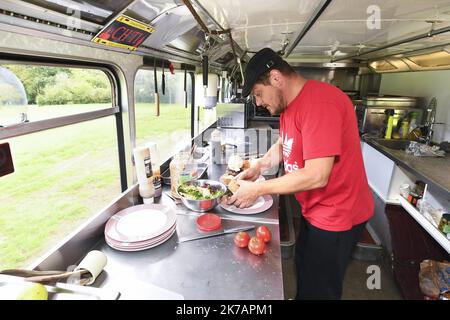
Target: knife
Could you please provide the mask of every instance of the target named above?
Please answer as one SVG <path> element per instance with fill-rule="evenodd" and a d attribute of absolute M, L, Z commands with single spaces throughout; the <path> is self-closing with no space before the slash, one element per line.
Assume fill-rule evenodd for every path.
<path fill-rule="evenodd" d="M 178 239 L 178 243 L 180 243 L 194 240 L 207 238 L 217 236 L 233 233 L 237 233 L 237 232 L 250 230 L 255 228 L 254 224 L 249 226 L 245 226 L 226 229 L 225 229 L 219 232 L 207 234 L 198 235 L 182 237 Z"/>

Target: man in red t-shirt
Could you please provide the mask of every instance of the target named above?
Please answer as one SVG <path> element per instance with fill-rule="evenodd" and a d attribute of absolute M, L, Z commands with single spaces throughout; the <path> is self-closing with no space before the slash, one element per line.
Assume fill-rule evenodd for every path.
<path fill-rule="evenodd" d="M 239 190 L 228 200 L 228 204 L 233 204 L 242 208 L 252 205 L 259 196 L 267 194 L 294 194 L 301 205 L 302 213 L 302 221 L 296 245 L 297 281 L 297 299 L 340 299 L 345 271 L 351 256 L 352 250 L 357 242 L 366 223 L 373 215 L 374 204 L 365 173 L 355 113 L 350 99 L 340 89 L 327 83 L 305 79 L 295 72 L 291 66 L 269 48 L 265 48 L 254 55 L 247 65 L 243 93 L 244 97 L 251 94 L 258 106 L 263 106 L 273 115 L 280 115 L 280 138 L 263 157 L 252 163 L 251 167 L 238 176 Z M 263 171 L 279 164 L 282 160 L 286 174 L 279 178 L 253 183 Z"/>

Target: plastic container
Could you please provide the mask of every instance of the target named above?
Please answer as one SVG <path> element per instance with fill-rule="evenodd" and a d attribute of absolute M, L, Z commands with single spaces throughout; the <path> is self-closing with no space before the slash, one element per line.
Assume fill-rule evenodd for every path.
<path fill-rule="evenodd" d="M 209 213 L 201 215 L 197 219 L 197 226 L 201 231 L 205 231 L 207 232 L 217 230 L 221 228 L 221 217 L 216 214 Z"/>
<path fill-rule="evenodd" d="M 401 184 L 399 187 L 399 192 L 402 197 L 406 199 L 407 199 L 410 192 L 410 185 L 406 183 L 405 184 Z"/>
<path fill-rule="evenodd" d="M 170 175 L 171 193 L 174 198 L 180 199 L 180 197 L 177 192 L 177 189 L 180 183 L 180 178 L 183 173 L 185 170 L 190 158 L 190 154 L 186 152 L 182 152 L 175 155 L 169 165 Z"/>
<path fill-rule="evenodd" d="M 196 177 L 197 179 L 206 178 L 207 174 L 208 165 L 207 163 L 203 163 L 199 162 L 201 163 L 197 163 L 197 173 Z M 162 181 L 165 185 L 171 185 L 170 171 L 169 167 L 168 169 L 164 171 L 161 175 Z M 195 180 L 195 176 L 194 179 L 192 180 Z"/>

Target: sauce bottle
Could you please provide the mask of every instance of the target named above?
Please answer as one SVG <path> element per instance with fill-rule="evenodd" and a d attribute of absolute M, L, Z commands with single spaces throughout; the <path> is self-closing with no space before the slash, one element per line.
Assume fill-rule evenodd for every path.
<path fill-rule="evenodd" d="M 148 147 L 136 147 L 133 151 L 134 160 L 136 173 L 139 186 L 139 193 L 142 198 L 144 203 L 154 203 L 155 190 L 153 180 L 153 175 L 151 161 L 150 151 Z"/>
<path fill-rule="evenodd" d="M 391 139 L 392 137 L 392 132 L 394 124 L 394 117 L 395 111 L 392 109 L 387 109 L 385 112 L 388 117 L 387 124 L 387 126 L 384 138 L 387 139 Z"/>

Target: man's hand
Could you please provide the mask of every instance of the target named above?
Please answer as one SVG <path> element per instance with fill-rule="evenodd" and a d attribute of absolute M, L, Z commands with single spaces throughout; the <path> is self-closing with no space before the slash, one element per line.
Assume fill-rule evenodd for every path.
<path fill-rule="evenodd" d="M 227 199 L 227 204 L 230 205 L 234 204 L 237 207 L 241 208 L 245 208 L 249 207 L 254 204 L 259 195 L 256 187 L 256 183 L 243 180 L 238 180 L 237 182 L 240 186 L 238 190 L 232 197 Z M 251 169 L 250 167 L 247 171 Z"/>
<path fill-rule="evenodd" d="M 255 181 L 260 177 L 261 173 L 261 166 L 259 162 L 258 161 L 254 161 L 249 169 L 243 171 L 243 172 L 236 176 L 237 181 L 238 180 L 242 180 Z"/>

